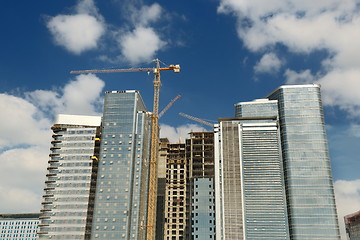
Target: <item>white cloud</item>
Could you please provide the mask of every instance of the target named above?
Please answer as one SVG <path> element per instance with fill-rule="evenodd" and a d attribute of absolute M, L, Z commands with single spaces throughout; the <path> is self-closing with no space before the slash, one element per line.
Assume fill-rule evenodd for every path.
<path fill-rule="evenodd" d="M 60 15 L 53 17 L 48 21 L 47 26 L 54 38 L 55 43 L 66 48 L 69 51 L 75 54 L 80 54 L 85 51 L 96 48 L 101 37 L 105 32 L 105 25 L 102 18 L 98 13 L 92 0 L 84 0 L 80 1 L 76 7 L 76 13 L 72 15 Z"/>
<path fill-rule="evenodd" d="M 41 196 L 43 193 L 43 189 L 48 158 L 51 136 L 50 126 L 54 115 L 59 113 L 72 114 L 81 114 L 98 115 L 97 111 L 101 100 L 100 94 L 105 83 L 95 76 L 95 75 L 78 75 L 75 80 L 71 81 L 62 88 L 53 91 L 45 90 L 38 90 L 31 92 L 25 93 L 25 98 L 2 93 L 0 96 L 0 107 L 2 114 L 0 121 L 0 191 L 7 194 L 0 198 L 0 212 L 27 212 L 31 211 L 38 212 L 40 208 Z"/>
<path fill-rule="evenodd" d="M 338 211 L 340 231 L 343 239 L 347 239 L 346 237 L 343 216 L 356 212 L 360 210 L 360 179 L 357 180 L 349 181 L 339 180 L 334 183 L 334 188 L 337 206 L 337 211 Z"/>
<path fill-rule="evenodd" d="M 124 34 L 119 40 L 119 44 L 122 50 L 122 53 L 125 58 L 132 63 L 137 63 L 150 60 L 160 48 L 164 46 L 166 43 L 160 39 L 156 32 L 152 28 L 140 26 L 134 29 L 134 31 Z"/>
<path fill-rule="evenodd" d="M 280 68 L 283 64 L 283 62 L 278 58 L 276 54 L 272 53 L 266 53 L 268 54 L 264 54 L 260 60 L 254 67 L 255 72 L 260 73 L 271 73 L 278 72 Z"/>
<path fill-rule="evenodd" d="M 0 152 L 2 149 L 20 145 L 40 145 L 48 139 L 49 135 L 48 130 L 50 126 L 50 121 L 42 116 L 42 112 L 37 109 L 33 104 L 21 98 L 5 94 L 0 94 L 0 107 L 2 115 L 0 119 Z"/>
<path fill-rule="evenodd" d="M 149 6 L 145 5 L 139 10 L 133 9 L 131 17 L 131 20 L 134 25 L 146 26 L 150 24 L 151 23 L 155 22 L 160 19 L 161 15 L 163 11 L 160 5 L 156 3 L 153 4 Z"/>
<path fill-rule="evenodd" d="M 313 83 L 316 81 L 314 76 L 312 75 L 310 70 L 308 69 L 300 72 L 296 72 L 292 70 L 288 69 L 287 69 L 284 74 L 286 81 L 287 84 L 302 84 Z"/>
<path fill-rule="evenodd" d="M 41 198 L 43 191 L 46 169 L 48 158 L 50 141 L 50 130 L 48 130 L 49 136 L 46 140 L 47 146 L 36 146 L 25 148 L 17 148 L 6 151 L 0 154 L 0 160 L 1 164 L 0 173 L 0 190 L 2 193 L 6 193 L 0 200 L 0 212 L 4 213 L 19 212 L 39 212 L 40 208 Z M 42 145 L 46 143 L 38 143 Z"/>
<path fill-rule="evenodd" d="M 130 27 L 124 28 L 116 33 L 117 37 L 118 45 L 121 51 L 122 55 L 121 57 L 132 64 L 136 64 L 141 62 L 150 61 L 158 51 L 162 49 L 166 45 L 165 41 L 161 39 L 160 34 L 151 26 L 159 21 L 164 12 L 162 8 L 159 4 L 155 3 L 151 5 L 143 5 L 139 7 L 136 3 L 131 3 L 126 6 L 126 13 L 129 17 Z"/>
<path fill-rule="evenodd" d="M 360 117 L 360 96 L 359 92 L 360 86 L 360 69 L 334 69 L 318 80 L 318 83 L 322 84 L 323 96 L 323 100 L 324 104 L 332 106 L 338 106 L 342 109 L 347 111 L 352 117 Z"/>
<path fill-rule="evenodd" d="M 359 138 L 360 138 L 360 124 L 352 124 L 349 129 L 348 132 L 349 135 L 352 136 Z"/>
<path fill-rule="evenodd" d="M 102 102 L 102 98 L 100 96 L 105 83 L 94 74 L 77 75 L 75 80 L 69 82 L 64 88 L 59 91 L 55 91 L 37 90 L 32 92 L 26 93 L 27 99 L 37 105 L 41 110 L 46 111 L 51 111 L 51 113 L 83 114 L 94 115 L 99 115 L 99 107 Z"/>
<path fill-rule="evenodd" d="M 160 137 L 163 138 L 168 138 L 171 143 L 185 142 L 185 139 L 189 137 L 188 133 L 193 132 L 200 131 L 204 131 L 204 127 L 201 126 L 196 124 L 190 124 L 182 125 L 177 127 L 173 127 L 165 124 L 160 124 Z"/>
<path fill-rule="evenodd" d="M 22 188 L 7 188 L 0 185 L 0 190 L 2 193 L 6 193 L 0 200 L 1 205 L 0 210 L 3 213 L 25 213 L 32 212 L 39 213 L 41 207 L 40 202 L 41 204 L 41 195 L 38 194 L 26 189 Z M 26 181 L 26 179 L 23 180 Z"/>
<path fill-rule="evenodd" d="M 360 115 L 360 102 L 354 91 L 359 88 L 360 70 L 360 44 L 360 9 L 356 0 L 335 0 L 311 2 L 298 0 L 294 1 L 270 0 L 265 2 L 258 0 L 249 1 L 243 0 L 221 0 L 218 10 L 219 13 L 232 14 L 237 18 L 237 31 L 244 44 L 249 50 L 258 52 L 273 48 L 278 44 L 285 46 L 291 52 L 307 54 L 320 50 L 326 50 L 329 55 L 322 63 L 322 67 L 314 76 L 315 81 L 320 83 L 323 87 L 324 103 L 330 105 L 339 107 L 347 111 L 351 117 L 356 117 Z M 303 74 L 310 78 L 309 72 L 305 70 Z M 305 78 L 298 76 L 297 80 Z M 288 78 L 288 82 L 295 79 Z"/>

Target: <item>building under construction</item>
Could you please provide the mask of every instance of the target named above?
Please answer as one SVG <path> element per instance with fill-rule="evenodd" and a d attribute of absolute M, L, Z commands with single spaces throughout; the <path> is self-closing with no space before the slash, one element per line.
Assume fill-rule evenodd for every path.
<path fill-rule="evenodd" d="M 166 188 L 165 197 L 166 201 L 165 210 L 165 222 L 164 235 L 166 240 L 179 240 L 186 239 L 185 235 L 186 233 L 186 221 L 187 217 L 186 214 L 187 210 L 186 201 L 186 170 L 185 143 L 179 143 L 175 144 L 171 142 L 168 146 L 167 158 L 166 167 Z"/>
<path fill-rule="evenodd" d="M 206 240 L 215 238 L 215 207 L 214 184 L 214 132 L 191 132 L 189 139 L 186 139 L 187 172 L 188 181 L 187 188 L 187 201 L 189 208 L 187 221 L 188 221 L 187 239 L 201 239 Z"/>
<path fill-rule="evenodd" d="M 164 239 L 165 209 L 166 201 L 165 197 L 166 187 L 166 175 L 167 159 L 169 146 L 170 142 L 167 138 L 160 138 L 159 149 L 158 163 L 157 165 L 158 171 L 157 182 L 158 180 L 157 197 L 157 207 L 156 220 L 157 218 L 156 225 L 156 234 L 155 239 L 158 240 Z"/>
<path fill-rule="evenodd" d="M 157 239 L 210 239 L 215 237 L 215 224 L 214 169 L 214 132 L 191 132 L 189 138 L 183 143 L 169 143 L 168 139 L 160 139 L 160 145 L 158 167 L 158 186 L 157 233 L 163 229 L 163 235 L 157 234 Z M 166 170 L 166 181 L 165 188 L 162 190 L 163 173 Z M 164 169 L 164 159 L 166 159 L 166 169 Z M 165 224 L 161 219 L 165 214 Z M 163 202 L 165 206 L 164 211 L 162 206 Z M 163 192 L 165 192 L 165 200 L 163 197 Z"/>
<path fill-rule="evenodd" d="M 347 235 L 350 240 L 356 240 L 360 239 L 360 211 L 359 211 L 352 214 L 346 215 L 344 218 L 346 230 Z"/>

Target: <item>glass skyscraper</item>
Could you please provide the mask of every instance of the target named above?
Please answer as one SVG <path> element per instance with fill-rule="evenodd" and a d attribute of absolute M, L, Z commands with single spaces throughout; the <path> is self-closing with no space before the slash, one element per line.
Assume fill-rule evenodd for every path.
<path fill-rule="evenodd" d="M 100 133 L 101 117 L 92 116 L 58 115 L 52 128 L 54 133 L 46 178 L 43 198 L 39 228 L 39 239 L 89 239 L 92 220 L 96 176 L 98 160 L 98 148 L 100 140 Z"/>
<path fill-rule="evenodd" d="M 310 84 L 308 85 L 293 85 L 281 86 L 265 98 L 249 102 L 242 102 L 235 105 L 235 119 L 221 119 L 215 134 L 215 177 L 216 201 L 216 239 L 292 239 L 296 240 L 313 239 L 340 239 L 327 142 L 319 85 Z"/>
<path fill-rule="evenodd" d="M 232 119 L 221 119 L 218 128 L 215 129 L 215 184 L 216 206 L 216 239 L 247 239 L 251 240 L 264 239 L 289 239 L 289 234 L 287 220 L 286 198 L 284 189 L 283 174 L 279 132 L 276 115 L 271 117 L 243 117 Z"/>
<path fill-rule="evenodd" d="M 150 120 L 144 104 L 138 91 L 114 91 L 110 92 L 106 92 L 105 97 L 102 127 L 102 131 L 95 203 L 92 230 L 91 239 L 145 239 L 146 233 L 147 195 L 149 170 L 150 134 Z"/>
<path fill-rule="evenodd" d="M 280 130 L 281 128 L 281 140 L 284 163 L 285 183 L 287 198 L 291 239 L 301 240 L 306 239 L 340 239 L 333 186 L 327 139 L 320 90 L 320 85 L 314 84 L 307 85 L 289 85 L 280 87 L 268 95 L 268 99 L 278 100 Z"/>

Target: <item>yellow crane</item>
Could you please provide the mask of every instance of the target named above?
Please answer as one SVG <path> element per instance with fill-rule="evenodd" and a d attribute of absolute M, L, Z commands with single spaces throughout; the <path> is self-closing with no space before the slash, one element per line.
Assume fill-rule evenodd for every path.
<path fill-rule="evenodd" d="M 108 69 L 102 70 L 98 69 L 90 70 L 70 71 L 71 74 L 96 73 L 103 73 L 126 72 L 137 72 L 141 71 L 154 73 L 154 79 L 153 83 L 154 87 L 153 104 L 153 110 L 151 116 L 152 121 L 151 148 L 150 164 L 149 165 L 150 169 L 149 184 L 148 209 L 148 215 L 146 227 L 147 227 L 147 231 L 146 240 L 155 240 L 156 222 L 156 210 L 157 188 L 157 165 L 159 138 L 159 126 L 158 121 L 159 117 L 158 113 L 159 109 L 159 100 L 161 83 L 160 78 L 160 71 L 172 70 L 176 73 L 180 72 L 180 65 L 170 65 L 167 67 L 160 67 L 160 59 L 154 59 L 156 66 L 152 68 L 139 68 L 117 69 Z"/>

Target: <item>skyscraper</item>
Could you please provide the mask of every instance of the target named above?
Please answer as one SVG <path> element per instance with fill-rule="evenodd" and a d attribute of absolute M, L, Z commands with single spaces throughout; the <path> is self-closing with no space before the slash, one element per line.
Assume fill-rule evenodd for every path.
<path fill-rule="evenodd" d="M 273 116 L 259 117 L 249 116 L 230 119 L 221 119 L 215 134 L 215 160 L 216 218 L 216 239 L 247 239 L 251 240 L 264 239 L 289 239 L 285 192 L 283 188 L 284 183 L 278 123 L 276 111 L 272 111 L 273 101 L 250 103 L 254 110 L 264 108 L 270 111 Z M 243 102 L 244 108 L 251 107 Z"/>
<path fill-rule="evenodd" d="M 216 239 L 261 239 L 265 236 L 269 239 L 340 239 L 335 203 L 331 171 L 319 85 L 286 85 L 277 89 L 266 98 L 249 102 L 242 102 L 235 105 L 235 119 L 221 119 L 215 135 L 215 171 L 216 207 Z"/>
<path fill-rule="evenodd" d="M 306 239 L 340 239 L 333 186 L 331 169 L 322 104 L 321 100 L 320 85 L 314 84 L 307 85 L 289 85 L 280 87 L 268 95 L 268 99 L 278 100 L 279 119 L 281 134 L 281 142 L 284 165 L 285 181 L 291 239 L 301 240 Z"/>
<path fill-rule="evenodd" d="M 98 160 L 98 151 L 100 132 L 101 117 L 89 116 L 63 115 L 58 115 L 52 128 L 54 133 L 45 184 L 43 199 L 40 220 L 39 229 L 39 239 L 88 239 L 90 235 L 93 211 L 95 184 Z"/>
<path fill-rule="evenodd" d="M 147 197 L 149 166 L 150 138 L 150 119 L 147 114 L 145 106 L 138 91 L 112 91 L 105 94 L 99 162 L 95 203 L 91 239 L 144 239 L 146 235 Z"/>

